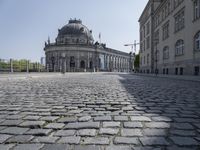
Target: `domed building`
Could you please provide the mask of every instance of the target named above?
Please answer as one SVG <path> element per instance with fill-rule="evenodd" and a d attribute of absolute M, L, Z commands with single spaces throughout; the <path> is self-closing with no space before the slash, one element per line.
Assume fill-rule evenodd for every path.
<path fill-rule="evenodd" d="M 54 43 L 51 43 L 49 39 L 45 43 L 45 47 L 44 49 L 46 57 L 46 70 L 53 72 L 68 72 L 103 71 L 120 71 L 127 72 L 132 69 L 130 62 L 132 65 L 132 55 L 127 53 L 116 50 L 109 48 L 107 48 L 105 44 L 97 43 L 99 42 L 94 42 L 94 39 L 92 35 L 92 30 L 90 30 L 84 25 L 83 25 L 81 20 L 69 20 L 69 23 L 58 30 L 58 35 Z"/>

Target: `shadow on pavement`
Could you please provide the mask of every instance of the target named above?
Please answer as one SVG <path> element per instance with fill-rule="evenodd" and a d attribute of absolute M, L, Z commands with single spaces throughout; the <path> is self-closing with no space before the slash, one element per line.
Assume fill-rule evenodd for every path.
<path fill-rule="evenodd" d="M 160 78 L 144 77 L 136 76 L 128 74 L 119 74 L 120 78 L 119 80 L 124 87 L 128 93 L 129 101 L 133 109 L 121 115 L 130 115 L 132 121 L 138 122 L 142 122 L 143 127 L 142 130 L 143 136 L 139 138 L 143 146 L 153 146 L 164 149 L 171 150 L 200 149 L 200 85 L 199 83 L 170 79 Z"/>

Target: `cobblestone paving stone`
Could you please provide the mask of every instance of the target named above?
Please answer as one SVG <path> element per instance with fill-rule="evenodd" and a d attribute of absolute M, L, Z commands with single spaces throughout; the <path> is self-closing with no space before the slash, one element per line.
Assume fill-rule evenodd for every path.
<path fill-rule="evenodd" d="M 38 74 L 37 77 L 0 79 L 0 149 L 5 150 L 86 150 L 183 150 L 200 150 L 200 82 L 195 82 L 161 78 L 156 78 L 141 76 L 137 76 L 121 73 L 69 73 L 69 74 L 53 76 L 45 76 L 45 74 Z"/>

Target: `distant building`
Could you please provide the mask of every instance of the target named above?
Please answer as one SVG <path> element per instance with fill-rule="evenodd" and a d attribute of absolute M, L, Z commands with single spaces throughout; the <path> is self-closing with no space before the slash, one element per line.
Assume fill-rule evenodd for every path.
<path fill-rule="evenodd" d="M 192 75 L 200 75 L 200 0 L 149 0 L 139 20 L 140 26 L 140 72 L 147 73 L 153 73 L 157 72 L 161 74 Z"/>
<path fill-rule="evenodd" d="M 45 65 L 45 57 L 41 57 L 40 62 L 41 65 Z"/>
<path fill-rule="evenodd" d="M 69 23 L 60 29 L 58 31 L 58 35 L 54 43 L 50 43 L 50 39 L 45 43 L 45 47 L 44 49 L 46 57 L 46 66 L 47 70 L 52 71 L 74 72 L 85 71 L 124 71 L 128 72 L 131 69 L 129 64 L 131 63 L 131 56 L 127 53 L 116 50 L 109 48 L 107 48 L 105 44 L 102 44 L 94 41 L 92 34 L 92 31 L 88 29 L 85 25 L 83 25 L 81 20 L 69 20 Z"/>

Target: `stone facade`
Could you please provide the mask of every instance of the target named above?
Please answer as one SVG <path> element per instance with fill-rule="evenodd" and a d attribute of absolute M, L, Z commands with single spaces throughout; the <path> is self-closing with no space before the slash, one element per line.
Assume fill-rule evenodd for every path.
<path fill-rule="evenodd" d="M 130 62 L 132 65 L 132 55 L 127 53 L 116 50 L 109 48 L 107 48 L 105 44 L 101 44 L 97 42 L 95 44 L 92 35 L 92 31 L 87 29 L 87 27 L 83 25 L 81 20 L 70 20 L 68 24 L 63 27 L 63 28 L 58 30 L 58 36 L 55 41 L 55 43 L 51 43 L 49 39 L 47 43 L 45 41 L 45 48 L 44 48 L 46 56 L 46 66 L 47 70 L 51 71 L 60 72 L 60 71 L 67 72 L 73 72 L 94 71 L 112 71 L 127 72 L 132 69 Z"/>
<path fill-rule="evenodd" d="M 188 75 L 200 75 L 200 0 L 149 0 L 139 20 L 140 26 L 140 72 L 145 73 L 156 73 L 165 74 Z"/>

